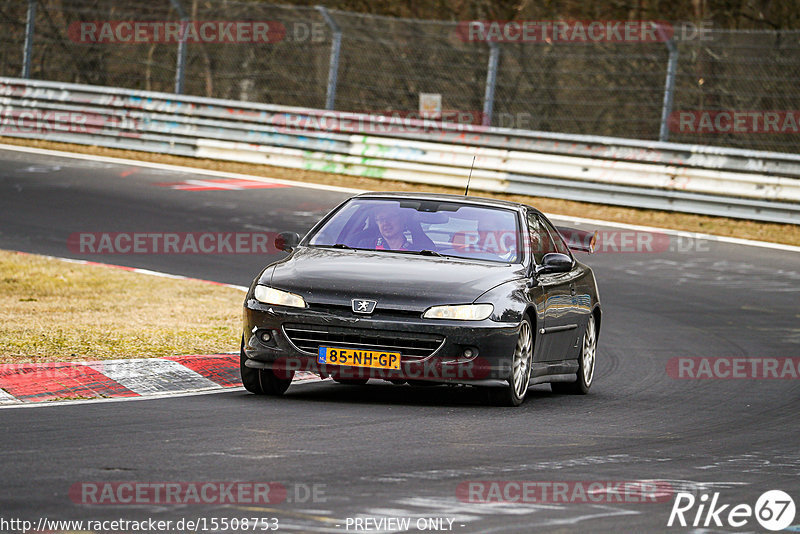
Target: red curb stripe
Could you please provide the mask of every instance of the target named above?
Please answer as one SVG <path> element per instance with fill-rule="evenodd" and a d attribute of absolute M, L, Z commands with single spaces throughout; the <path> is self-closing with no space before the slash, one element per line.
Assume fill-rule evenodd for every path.
<path fill-rule="evenodd" d="M 50 362 L 41 364 L 12 364 L 0 365 L 0 387 L 18 399 L 30 402 L 39 402 L 62 398 L 134 397 L 139 395 L 115 381 L 89 367 L 80 364 L 64 362 Z"/>
<path fill-rule="evenodd" d="M 238 179 L 233 178 L 211 179 L 204 179 L 200 178 L 178 182 L 167 182 L 153 184 L 157 186 L 170 188 L 175 190 L 192 191 L 212 191 L 216 190 L 233 191 L 238 191 L 252 189 L 260 189 L 285 188 L 290 186 L 286 184 L 256 180 Z"/>
<path fill-rule="evenodd" d="M 195 355 L 166 357 L 162 359 L 174 361 L 196 372 L 202 376 L 224 387 L 237 387 L 242 385 L 239 366 L 239 355 Z"/>

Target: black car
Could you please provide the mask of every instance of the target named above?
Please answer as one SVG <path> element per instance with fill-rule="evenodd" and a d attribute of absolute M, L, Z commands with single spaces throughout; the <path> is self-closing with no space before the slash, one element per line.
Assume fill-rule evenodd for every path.
<path fill-rule="evenodd" d="M 279 234 L 275 246 L 290 255 L 266 267 L 251 285 L 245 299 L 240 371 L 245 389 L 258 394 L 283 395 L 297 370 L 310 371 L 343 383 L 362 384 L 371 379 L 383 379 L 398 384 L 463 384 L 486 387 L 493 402 L 517 406 L 524 400 L 529 385 L 550 382 L 553 392 L 586 394 L 593 381 L 601 312 L 593 270 L 576 260 L 561 234 L 540 211 L 526 205 L 493 199 L 438 194 L 368 193 L 348 199 L 329 213 L 302 239 L 295 233 Z M 571 248 L 591 251 L 582 233 Z"/>

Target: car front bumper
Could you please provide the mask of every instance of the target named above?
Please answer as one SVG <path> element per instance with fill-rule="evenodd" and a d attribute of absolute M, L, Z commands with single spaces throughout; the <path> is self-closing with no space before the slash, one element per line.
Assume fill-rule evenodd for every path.
<path fill-rule="evenodd" d="M 377 314 L 369 316 L 289 308 L 264 304 L 252 298 L 245 301 L 243 323 L 245 365 L 252 368 L 271 369 L 279 376 L 287 376 L 293 371 L 307 371 L 340 379 L 378 378 L 388 380 L 415 380 L 456 384 L 487 385 L 504 385 L 511 372 L 511 364 L 519 330 L 519 324 L 496 322 L 488 319 L 483 321 L 464 321 L 425 319 L 418 317 L 400 317 Z M 331 328 L 340 330 L 353 329 L 375 331 L 385 338 L 406 333 L 438 336 L 444 339 L 430 355 L 413 359 L 402 356 L 399 370 L 326 364 L 317 364 L 317 354 L 301 350 L 289 339 L 283 327 L 287 324 Z M 269 341 L 262 341 L 262 334 L 269 332 Z M 472 353 L 468 358 L 464 351 Z"/>

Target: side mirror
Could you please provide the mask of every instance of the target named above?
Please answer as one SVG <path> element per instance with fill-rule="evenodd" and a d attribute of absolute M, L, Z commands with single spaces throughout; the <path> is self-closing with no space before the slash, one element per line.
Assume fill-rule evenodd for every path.
<path fill-rule="evenodd" d="M 549 253 L 544 255 L 541 265 L 536 267 L 536 274 L 559 273 L 569 272 L 572 268 L 572 259 L 568 255 L 560 253 Z"/>
<path fill-rule="evenodd" d="M 300 240 L 300 236 L 294 232 L 282 232 L 276 236 L 274 243 L 275 248 L 281 251 L 290 252 L 296 247 Z"/>

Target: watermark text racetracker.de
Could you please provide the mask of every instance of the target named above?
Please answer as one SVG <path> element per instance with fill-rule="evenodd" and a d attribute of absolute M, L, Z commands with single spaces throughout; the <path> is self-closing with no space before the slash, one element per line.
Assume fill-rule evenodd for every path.
<path fill-rule="evenodd" d="M 694 380 L 747 379 L 775 380 L 800 379 L 800 357 L 673 357 L 668 360 L 666 367 L 667 375 L 674 379 Z"/>
<path fill-rule="evenodd" d="M 327 41 L 329 31 L 325 22 L 319 21 L 296 21 L 285 23 L 275 20 L 189 20 L 185 21 L 157 20 L 101 20 L 87 21 L 71 22 L 67 29 L 68 38 L 73 42 L 81 44 L 129 45 L 150 44 L 165 44 L 174 45 L 181 42 L 208 44 L 274 44 L 283 42 L 302 43 L 321 43 Z"/>
<path fill-rule="evenodd" d="M 590 232 L 560 227 L 558 231 L 570 248 L 584 250 L 591 248 L 594 253 L 701 253 L 710 251 L 709 240 L 705 237 L 686 232 L 675 235 L 658 232 L 639 230 L 605 230 Z M 535 253 L 543 253 L 552 252 L 552 244 L 538 239 L 529 242 L 520 232 L 513 230 L 468 230 L 455 232 L 452 237 L 452 247 L 458 252 L 485 252 L 504 254 L 514 250 L 518 243 L 525 249 Z"/>
<path fill-rule="evenodd" d="M 195 43 L 273 43 L 283 40 L 286 34 L 285 26 L 277 21 L 162 21 L 105 20 L 103 21 L 75 21 L 68 26 L 67 35 L 72 42 L 84 44 L 109 44 L 130 45 L 150 43 L 167 44 L 175 44 L 180 42 Z"/>
<path fill-rule="evenodd" d="M 0 134 L 23 134 L 61 132 L 80 134 L 93 134 L 108 130 L 121 130 L 120 135 L 127 137 L 135 137 L 139 136 L 140 121 L 127 115 L 111 116 L 102 115 L 86 111 L 37 110 L 35 109 L 21 110 L 0 106 Z"/>
<path fill-rule="evenodd" d="M 160 482 L 138 481 L 118 481 L 112 482 L 82 481 L 72 485 L 69 490 L 70 500 L 77 504 L 93 506 L 134 506 L 149 505 L 172 506 L 207 505 L 274 505 L 284 503 L 323 503 L 327 500 L 325 484 L 315 483 L 311 484 L 297 483 L 287 485 L 277 482 L 209 481 L 166 481 Z"/>
<path fill-rule="evenodd" d="M 48 534 L 56 532 L 73 532 L 116 533 L 131 532 L 157 534 L 175 534 L 187 532 L 258 532 L 279 531 L 280 523 L 277 517 L 201 517 L 173 519 L 168 520 L 148 518 L 144 519 L 131 519 L 121 518 L 97 520 L 87 519 L 78 520 L 41 517 L 35 520 L 0 517 L 0 532 L 4 533 L 35 534 L 33 533 Z"/>
<path fill-rule="evenodd" d="M 672 40 L 687 41 L 695 40 L 706 41 L 712 40 L 711 23 L 707 21 L 697 24 L 691 22 L 675 23 L 653 20 L 471 20 L 459 22 L 456 31 L 458 38 L 465 42 L 538 43 L 552 44 L 557 43 L 634 43 L 639 44 L 665 42 Z"/>
<path fill-rule="evenodd" d="M 670 131 L 674 133 L 688 134 L 800 134 L 800 111 L 795 110 L 679 110 L 671 113 L 667 122 Z"/>
<path fill-rule="evenodd" d="M 67 242 L 68 249 L 72 252 L 80 254 L 262 254 L 273 254 L 278 252 L 273 243 L 278 234 L 273 232 L 76 232 L 69 236 Z"/>
<path fill-rule="evenodd" d="M 670 501 L 673 495 L 673 488 L 668 482 L 652 480 L 590 480 L 546 481 L 504 480 L 463 481 L 456 487 L 456 496 L 462 502 L 476 504 L 499 503 L 552 504 L 597 503 L 621 503 L 636 504 L 661 503 Z"/>

